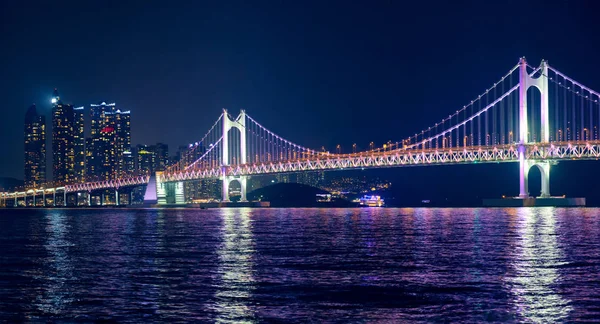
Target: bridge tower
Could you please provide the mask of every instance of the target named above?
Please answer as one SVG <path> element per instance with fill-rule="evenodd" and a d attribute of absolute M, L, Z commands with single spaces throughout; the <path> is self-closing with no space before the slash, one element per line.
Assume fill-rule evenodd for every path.
<path fill-rule="evenodd" d="M 233 128 L 239 129 L 240 135 L 240 160 L 236 163 L 241 164 L 247 164 L 246 147 L 246 117 L 245 112 L 243 109 L 235 120 L 231 119 L 226 109 L 223 109 L 222 128 L 222 145 L 223 149 L 221 150 L 222 186 L 222 201 L 229 201 L 229 184 L 234 180 L 239 181 L 241 188 L 241 201 L 247 201 L 246 196 L 247 180 L 246 176 L 235 177 L 227 176 L 227 171 L 229 164 L 229 131 Z M 238 149 L 237 147 L 233 149 Z"/>
<path fill-rule="evenodd" d="M 549 89 L 548 84 L 548 69 L 547 62 L 542 60 L 540 67 L 541 76 L 534 78 L 527 73 L 527 64 L 524 57 L 520 59 L 519 66 L 520 73 L 519 84 L 519 157 L 520 171 L 519 175 L 520 187 L 520 192 L 519 197 L 524 198 L 529 198 L 528 179 L 528 173 L 533 166 L 537 166 L 541 173 L 541 197 L 550 197 L 549 181 L 550 179 L 550 162 L 546 161 L 540 161 L 538 162 L 526 159 L 526 145 L 528 142 L 528 134 L 529 130 L 528 123 L 527 90 L 534 85 L 541 93 L 541 111 L 540 115 L 541 121 L 541 135 L 540 142 L 545 143 L 549 143 L 549 116 L 548 93 Z"/>

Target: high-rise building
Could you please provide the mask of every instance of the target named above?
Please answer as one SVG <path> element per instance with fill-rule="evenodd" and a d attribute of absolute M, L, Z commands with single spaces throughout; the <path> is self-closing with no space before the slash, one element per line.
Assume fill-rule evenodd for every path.
<path fill-rule="evenodd" d="M 106 102 L 102 102 L 98 104 L 90 104 L 90 130 L 91 138 L 97 137 L 100 132 L 106 125 L 105 118 L 105 112 L 111 112 L 111 113 L 116 111 L 116 104 L 114 103 L 107 104 Z"/>
<path fill-rule="evenodd" d="M 85 178 L 86 170 L 85 166 L 86 154 L 85 148 L 86 142 L 84 130 L 85 122 L 84 107 L 77 107 L 73 108 L 74 112 L 74 182 L 85 182 Z"/>
<path fill-rule="evenodd" d="M 118 177 L 125 175 L 127 169 L 124 152 L 129 152 L 131 148 L 130 115 L 130 111 L 122 111 L 117 109 L 115 112 L 105 112 L 105 126 L 110 127 L 114 129 L 114 150 L 113 150 L 115 165 L 114 175 Z"/>
<path fill-rule="evenodd" d="M 53 105 L 52 112 L 52 122 L 53 126 L 52 131 L 53 167 L 53 181 L 65 184 L 74 181 L 74 122 L 75 114 L 72 106 L 67 104 L 63 104 L 55 88 L 52 100 Z"/>
<path fill-rule="evenodd" d="M 116 178 L 117 172 L 116 156 L 115 152 L 116 148 L 115 141 L 116 137 L 116 133 L 114 128 L 110 126 L 106 126 L 99 132 L 98 141 L 94 142 L 95 149 L 98 154 L 96 157 L 97 161 L 97 167 L 96 174 L 99 180 L 108 180 Z"/>
<path fill-rule="evenodd" d="M 24 150 L 25 154 L 24 165 L 24 178 L 25 186 L 30 187 L 38 187 L 46 181 L 46 123 L 45 116 L 38 114 L 35 105 L 30 106 L 25 115 L 24 134 Z"/>
<path fill-rule="evenodd" d="M 91 136 L 88 140 L 89 146 L 86 154 L 87 158 L 89 178 L 101 180 L 107 180 L 122 176 L 126 174 L 132 169 L 131 158 L 126 155 L 125 152 L 131 152 L 130 111 L 122 111 L 116 108 L 116 104 L 113 103 L 109 104 L 103 102 L 99 104 L 92 104 L 90 107 L 90 132 Z"/>
<path fill-rule="evenodd" d="M 113 170 L 105 170 L 104 166 L 110 162 L 110 157 L 105 157 L 104 153 L 110 145 L 110 141 L 106 135 L 111 133 L 106 131 L 105 113 L 116 110 L 115 104 L 108 104 L 105 102 L 90 105 L 90 137 L 86 141 L 86 177 L 88 181 L 109 180 Z"/>

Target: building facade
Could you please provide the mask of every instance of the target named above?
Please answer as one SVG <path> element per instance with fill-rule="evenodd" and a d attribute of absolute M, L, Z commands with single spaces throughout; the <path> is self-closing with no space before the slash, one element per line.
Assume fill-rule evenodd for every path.
<path fill-rule="evenodd" d="M 74 181 L 74 122 L 75 114 L 72 106 L 67 104 L 63 104 L 56 89 L 55 90 L 52 99 L 53 106 L 52 111 L 52 139 L 53 161 L 53 182 L 60 184 L 66 184 Z"/>
<path fill-rule="evenodd" d="M 154 150 L 156 157 L 156 163 L 155 170 L 158 171 L 164 171 L 165 169 L 169 164 L 169 152 L 168 145 L 163 143 L 158 143 L 154 146 Z"/>
<path fill-rule="evenodd" d="M 152 146 L 140 144 L 136 146 L 135 155 L 135 164 L 136 170 L 138 174 L 144 174 L 148 175 L 153 174 L 156 170 L 156 155 Z"/>
<path fill-rule="evenodd" d="M 79 183 L 85 182 L 86 168 L 85 164 L 86 158 L 86 153 L 85 149 L 86 145 L 85 132 L 85 120 L 84 107 L 78 107 L 74 108 L 73 107 L 74 113 L 74 181 Z"/>
<path fill-rule="evenodd" d="M 38 114 L 35 104 L 28 108 L 25 118 L 24 129 L 24 186 L 37 188 L 46 182 L 46 123 L 45 116 Z"/>
<path fill-rule="evenodd" d="M 102 103 L 90 105 L 90 137 L 87 141 L 88 145 L 86 157 L 88 180 L 109 180 L 123 176 L 134 170 L 131 155 L 131 128 L 130 111 L 122 111 L 116 108 L 116 103 L 110 103 L 102 102 Z"/>

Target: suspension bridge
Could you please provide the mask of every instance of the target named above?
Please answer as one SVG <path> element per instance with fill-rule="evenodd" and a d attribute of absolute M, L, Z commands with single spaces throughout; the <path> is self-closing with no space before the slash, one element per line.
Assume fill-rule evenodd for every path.
<path fill-rule="evenodd" d="M 44 202 L 37 205 L 46 206 L 47 198 L 52 195 L 52 202 L 56 205 L 56 194 L 63 195 L 63 205 L 67 202 L 66 194 L 111 189 L 117 191 L 123 187 L 146 185 L 146 200 L 161 205 L 167 204 L 167 195 L 172 191 L 177 204 L 184 204 L 183 182 L 216 178 L 222 182 L 222 201 L 230 201 L 229 186 L 234 181 L 239 182 L 241 189 L 241 201 L 246 201 L 247 179 L 252 176 L 282 173 L 412 166 L 430 166 L 448 164 L 519 162 L 519 198 L 529 198 L 528 177 L 530 168 L 537 167 L 541 173 L 541 197 L 550 197 L 550 171 L 552 164 L 562 160 L 598 159 L 600 155 L 600 94 L 564 74 L 544 61 L 537 67 L 531 67 L 523 57 L 517 64 L 491 86 L 467 104 L 426 128 L 397 142 L 350 153 L 334 153 L 311 149 L 292 142 L 266 128 L 243 110 L 235 117 L 224 110 L 209 130 L 198 142 L 191 144 L 180 160 L 154 175 L 141 176 L 39 189 L 0 193 L 4 207 L 11 200 L 17 205 L 18 200 L 33 196 L 34 206 L 37 197 Z M 166 190 L 169 185 L 175 190 Z"/>

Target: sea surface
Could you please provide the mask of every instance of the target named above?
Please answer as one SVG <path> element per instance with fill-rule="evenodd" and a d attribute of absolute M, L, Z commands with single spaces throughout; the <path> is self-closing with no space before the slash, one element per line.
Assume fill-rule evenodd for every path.
<path fill-rule="evenodd" d="M 480 322 L 485 321 L 538 323 L 583 321 L 600 322 L 600 209 L 583 208 L 455 209 L 407 209 L 363 208 L 353 209 L 50 209 L 43 210 L 0 209 L 0 322 L 189 322 L 318 322 Z"/>

